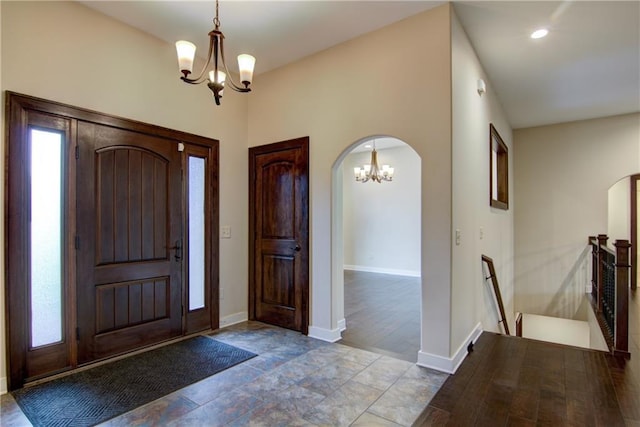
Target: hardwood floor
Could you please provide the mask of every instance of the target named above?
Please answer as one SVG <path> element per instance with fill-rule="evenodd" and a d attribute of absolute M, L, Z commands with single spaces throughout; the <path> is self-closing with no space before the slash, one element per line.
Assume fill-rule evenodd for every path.
<path fill-rule="evenodd" d="M 469 426 L 473 425 L 504 426 L 564 426 L 640 426 L 640 302 L 636 291 L 630 295 L 630 360 L 618 359 L 607 353 L 484 332 L 457 372 L 447 380 L 414 425 L 419 426 Z"/>
<path fill-rule="evenodd" d="M 386 355 L 415 363 L 420 346 L 420 303 L 421 299 L 420 278 L 403 276 L 345 270 L 344 275 L 344 292 L 346 329 L 342 334 L 342 344 Z"/>

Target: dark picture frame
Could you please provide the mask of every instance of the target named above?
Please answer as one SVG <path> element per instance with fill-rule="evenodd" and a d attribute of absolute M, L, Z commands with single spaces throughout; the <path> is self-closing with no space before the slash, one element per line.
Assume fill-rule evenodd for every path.
<path fill-rule="evenodd" d="M 489 184 L 490 206 L 499 209 L 508 210 L 509 206 L 508 171 L 508 149 L 498 132 L 492 123 L 490 123 L 490 136 L 489 140 L 490 152 L 490 179 Z"/>

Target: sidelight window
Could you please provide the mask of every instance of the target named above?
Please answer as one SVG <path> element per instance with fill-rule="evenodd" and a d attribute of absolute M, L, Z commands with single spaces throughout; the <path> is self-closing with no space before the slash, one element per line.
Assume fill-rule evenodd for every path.
<path fill-rule="evenodd" d="M 64 203 L 63 180 L 63 134 L 59 132 L 32 128 L 30 132 L 30 271 L 31 347 L 38 347 L 62 341 L 63 319 L 62 297 L 63 293 L 63 207 Z"/>
<path fill-rule="evenodd" d="M 188 190 L 188 265 L 189 310 L 195 310 L 205 307 L 205 169 L 205 159 L 193 156 L 188 156 Z"/>

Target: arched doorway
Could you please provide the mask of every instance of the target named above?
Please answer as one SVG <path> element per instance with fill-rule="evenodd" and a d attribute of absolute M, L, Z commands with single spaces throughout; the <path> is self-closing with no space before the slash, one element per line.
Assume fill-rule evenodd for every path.
<path fill-rule="evenodd" d="M 372 136 L 358 140 L 342 152 L 333 167 L 332 244 L 332 277 L 337 290 L 334 303 L 344 344 L 415 362 L 420 349 L 421 269 L 420 245 L 421 159 L 411 147 L 399 139 L 386 136 Z M 389 163 L 394 169 L 393 181 L 380 183 L 372 181 L 355 180 L 354 168 L 370 163 L 375 143 L 379 167 Z"/>

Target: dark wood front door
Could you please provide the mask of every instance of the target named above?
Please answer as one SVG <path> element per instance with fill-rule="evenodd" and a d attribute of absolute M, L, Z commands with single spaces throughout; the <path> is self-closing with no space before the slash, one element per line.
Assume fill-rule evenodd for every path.
<path fill-rule="evenodd" d="M 308 330 L 308 297 L 309 291 L 308 274 L 308 137 L 262 146 L 249 149 L 250 207 L 250 272 L 250 318 L 295 330 L 306 334 Z"/>
<path fill-rule="evenodd" d="M 181 169 L 180 154 L 174 144 L 168 144 L 162 138 L 81 121 L 78 126 L 79 156 L 82 161 L 78 162 L 78 226 L 77 243 L 79 247 L 77 284 L 78 300 L 78 362 L 84 363 L 171 338 L 182 334 L 182 303 L 181 272 L 182 268 Z"/>
<path fill-rule="evenodd" d="M 181 335 L 218 327 L 218 141 L 190 134 L 6 91 L 7 104 L 6 173 L 6 230 L 5 273 L 8 386 L 11 391 L 30 382 L 103 358 L 148 346 Z"/>

